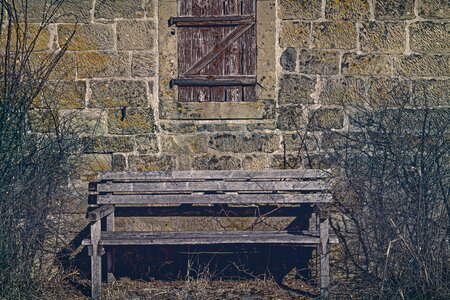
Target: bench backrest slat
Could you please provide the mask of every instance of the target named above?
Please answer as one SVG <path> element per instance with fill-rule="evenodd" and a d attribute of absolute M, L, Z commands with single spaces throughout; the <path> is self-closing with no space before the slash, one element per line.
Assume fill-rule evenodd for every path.
<path fill-rule="evenodd" d="M 313 181 L 263 181 L 257 182 L 251 181 L 247 182 L 229 181 L 174 182 L 123 182 L 117 183 L 113 182 L 99 183 L 97 186 L 97 191 L 103 193 L 125 192 L 146 193 L 179 193 L 202 192 L 214 192 L 218 191 L 227 192 L 249 192 L 280 191 L 297 192 L 320 191 L 326 191 L 330 189 L 330 183 L 322 180 L 315 180 Z"/>
<path fill-rule="evenodd" d="M 332 194 L 304 194 L 300 195 L 284 194 L 224 194 L 202 195 L 191 194 L 189 195 L 122 195 L 97 195 L 97 204 L 107 204 L 130 205 L 141 204 L 139 205 L 152 204 L 229 204 L 288 204 L 311 203 L 327 203 L 332 202 Z"/>
<path fill-rule="evenodd" d="M 324 179 L 330 177 L 330 172 L 324 170 L 310 169 L 303 169 L 299 170 L 276 170 L 254 171 L 246 171 L 242 170 L 232 171 L 215 171 L 205 170 L 183 171 L 163 171 L 141 172 L 112 172 L 100 173 L 99 180 L 104 181 L 119 181 L 123 182 L 134 181 L 140 181 L 155 180 L 168 182 L 169 181 L 173 181 L 208 180 L 237 179 L 253 180 L 264 179 Z"/>

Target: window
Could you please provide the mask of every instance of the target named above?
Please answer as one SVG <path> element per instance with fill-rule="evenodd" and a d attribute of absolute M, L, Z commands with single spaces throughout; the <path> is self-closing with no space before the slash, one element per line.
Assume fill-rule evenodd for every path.
<path fill-rule="evenodd" d="M 256 101 L 256 17 L 255 0 L 178 0 L 178 16 L 169 18 L 169 26 L 176 25 L 178 32 L 178 77 L 171 80 L 171 86 L 178 86 L 178 102 L 225 102 Z"/>

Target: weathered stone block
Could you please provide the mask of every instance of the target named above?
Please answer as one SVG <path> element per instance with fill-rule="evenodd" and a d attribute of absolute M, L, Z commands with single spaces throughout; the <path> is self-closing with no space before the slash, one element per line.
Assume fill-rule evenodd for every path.
<path fill-rule="evenodd" d="M 155 76 L 156 60 L 155 55 L 151 52 L 133 52 L 132 56 L 131 71 L 131 75 L 134 77 L 150 77 Z"/>
<path fill-rule="evenodd" d="M 450 106 L 450 95 L 449 97 L 450 89 L 450 80 L 417 80 L 413 82 L 413 104 L 420 106 L 426 106 L 430 107 L 437 106 Z"/>
<path fill-rule="evenodd" d="M 269 122 L 253 123 L 249 124 L 246 126 L 246 130 L 252 132 L 252 131 L 267 130 L 275 130 L 277 129 L 276 122 L 275 120 L 269 120 Z"/>
<path fill-rule="evenodd" d="M 374 21 L 372 22 L 363 23 L 360 32 L 360 43 L 362 51 L 370 53 L 402 53 L 405 51 L 406 43 L 406 35 L 405 24 L 400 22 L 378 22 Z"/>
<path fill-rule="evenodd" d="M 84 52 L 76 53 L 76 62 L 78 78 L 94 78 L 117 77 L 124 77 L 129 75 L 128 65 L 129 63 L 129 54 L 126 52 L 122 52 L 109 51 L 107 52 Z"/>
<path fill-rule="evenodd" d="M 258 17 L 256 19 L 256 36 L 257 50 L 256 63 L 257 67 L 256 72 L 258 87 L 263 87 L 256 89 L 256 100 L 270 100 L 276 97 L 277 80 L 276 73 L 277 62 L 276 57 L 276 47 L 277 43 L 274 31 L 277 25 L 277 9 L 275 0 L 268 1 L 256 1 L 256 9 Z"/>
<path fill-rule="evenodd" d="M 292 21 L 283 21 L 281 30 L 279 43 L 281 47 L 289 47 L 308 48 L 310 42 L 310 38 L 311 24 L 306 22 Z"/>
<path fill-rule="evenodd" d="M 79 133 L 91 136 L 96 135 L 101 135 L 106 134 L 107 130 L 107 121 L 106 114 L 100 110 L 92 109 L 84 109 L 75 111 L 71 110 L 64 112 L 63 116 L 69 123 L 73 128 L 76 128 Z"/>
<path fill-rule="evenodd" d="M 339 158 L 340 157 L 336 154 L 332 154 L 334 153 L 330 152 L 325 154 L 324 153 L 320 154 L 311 155 L 306 158 L 305 159 L 305 164 L 309 167 L 307 168 L 320 169 L 330 169 L 336 166 L 336 162 Z M 329 157 L 332 156 L 334 157 Z"/>
<path fill-rule="evenodd" d="M 375 0 L 375 9 L 374 13 L 375 15 L 375 19 L 380 20 L 392 20 L 407 19 L 411 19 L 415 18 L 414 11 L 414 0 Z"/>
<path fill-rule="evenodd" d="M 2 30 L 0 41 L 0 46 L 3 52 L 4 50 L 5 52 L 7 45 L 11 51 L 16 51 L 17 45 L 19 49 L 24 46 L 28 48 L 33 51 L 44 51 L 50 49 L 50 35 L 48 26 L 44 27 L 38 24 L 32 24 L 28 23 L 26 29 L 26 36 L 24 36 L 25 28 L 22 24 L 14 24 L 11 28 L 11 34 L 8 42 L 8 32 L 6 28 Z M 16 38 L 18 34 L 19 38 Z M 6 43 L 9 42 L 9 45 Z"/>
<path fill-rule="evenodd" d="M 187 123 L 175 123 L 170 121 L 168 122 L 161 121 L 163 122 L 160 122 L 160 126 L 162 131 L 171 132 L 169 133 L 185 134 L 198 132 L 202 126 L 201 124 Z"/>
<path fill-rule="evenodd" d="M 209 144 L 210 148 L 221 151 L 226 152 L 246 153 L 255 152 L 266 152 L 270 153 L 278 150 L 279 148 L 280 139 L 278 135 L 263 133 L 254 133 L 250 135 L 229 133 L 222 133 L 213 135 L 210 139 Z"/>
<path fill-rule="evenodd" d="M 27 125 L 27 129 L 33 132 L 46 133 L 53 133 L 57 127 L 55 123 L 50 109 L 44 109 L 38 108 L 32 110 L 28 112 L 27 117 L 28 121 Z"/>
<path fill-rule="evenodd" d="M 140 18 L 144 17 L 144 13 L 143 0 L 129 0 L 125 1 L 111 0 L 97 0 L 95 3 L 94 18 L 107 19 L 122 18 L 129 19 L 133 19 Z"/>
<path fill-rule="evenodd" d="M 112 157 L 111 165 L 112 171 L 117 171 L 115 172 L 121 171 L 125 171 L 126 167 L 126 159 L 124 155 L 120 154 L 114 154 Z"/>
<path fill-rule="evenodd" d="M 27 3 L 27 20 L 31 23 L 47 23 L 51 22 L 58 23 L 86 23 L 90 21 L 90 11 L 92 7 L 92 0 L 71 0 L 59 1 L 56 4 L 56 1 L 40 0 L 32 0 L 28 1 L 19 1 L 15 4 L 21 20 L 25 19 L 23 15 L 24 7 L 22 4 Z M 43 18 L 44 12 L 47 12 L 45 21 Z M 48 12 L 54 11 L 54 15 Z M 59 8 L 55 11 L 58 4 Z"/>
<path fill-rule="evenodd" d="M 366 20 L 370 18 L 369 4 L 369 0 L 345 0 L 341 1 L 331 0 L 326 0 L 326 4 L 325 17 L 332 20 Z"/>
<path fill-rule="evenodd" d="M 318 129 L 339 129 L 343 127 L 344 117 L 342 109 L 326 108 L 322 108 L 315 111 L 309 111 L 309 116 L 310 124 L 314 127 Z"/>
<path fill-rule="evenodd" d="M 71 35 L 75 32 L 72 39 L 69 44 L 68 50 L 108 50 L 114 48 L 114 34 L 112 25 L 106 24 L 80 24 L 76 25 L 68 24 L 59 24 L 58 27 L 59 44 L 61 45 L 67 42 Z"/>
<path fill-rule="evenodd" d="M 176 30 L 168 26 L 158 26 L 158 40 L 159 68 L 158 72 L 159 78 L 159 100 L 169 100 L 174 101 L 178 100 L 176 93 L 177 89 L 170 88 L 170 80 L 178 76 L 178 53 L 177 55 L 178 47 L 178 39 Z M 177 11 L 177 1 L 158 1 L 158 20 L 159 24 L 165 24 L 170 17 Z"/>
<path fill-rule="evenodd" d="M 264 154 L 253 154 L 249 155 L 246 155 L 243 159 L 242 164 L 243 162 L 243 169 L 246 170 L 264 170 L 269 168 L 270 166 L 270 157 Z"/>
<path fill-rule="evenodd" d="M 301 50 L 299 57 L 299 69 L 300 73 L 314 74 L 325 75 L 335 75 L 339 73 L 339 62 L 340 60 L 339 53 L 335 51 L 308 50 L 307 50 Z"/>
<path fill-rule="evenodd" d="M 198 156 L 194 157 L 192 164 L 192 169 L 205 170 L 234 170 L 242 168 L 242 161 L 238 157 L 226 155 L 222 156 L 214 155 L 205 155 L 203 156 Z"/>
<path fill-rule="evenodd" d="M 175 157 L 167 155 L 158 156 L 142 155 L 138 156 L 134 155 L 130 155 L 128 158 L 128 169 L 135 171 L 160 171 L 175 170 Z"/>
<path fill-rule="evenodd" d="M 150 109 L 144 109 L 132 108 L 126 109 L 126 113 L 124 118 L 121 108 L 109 110 L 108 115 L 108 132 L 112 134 L 144 134 L 153 133 L 155 129 L 153 111 Z"/>
<path fill-rule="evenodd" d="M 292 105 L 290 106 L 283 106 L 279 107 L 279 111 L 277 123 L 277 127 L 282 130 L 300 130 L 305 129 L 306 124 L 304 114 L 304 108 L 300 105 Z"/>
<path fill-rule="evenodd" d="M 405 105 L 409 103 L 411 94 L 410 91 L 410 85 L 408 81 L 391 78 L 371 78 L 368 83 L 368 93 L 370 106 L 375 109 L 379 108 L 390 107 L 400 107 Z"/>
<path fill-rule="evenodd" d="M 280 15 L 282 19 L 301 19 L 312 20 L 317 19 L 321 17 L 321 0 L 280 0 L 279 3 Z"/>
<path fill-rule="evenodd" d="M 85 152 L 90 153 L 103 153 L 124 152 L 132 152 L 134 147 L 134 143 L 131 137 L 121 136 L 101 136 L 95 138 L 89 145 Z"/>
<path fill-rule="evenodd" d="M 81 157 L 81 164 L 77 169 L 75 173 L 78 177 L 87 181 L 93 181 L 97 179 L 98 172 L 106 172 L 111 170 L 111 164 L 112 156 L 109 154 L 86 154 Z"/>
<path fill-rule="evenodd" d="M 148 106 L 147 90 L 146 83 L 142 81 L 126 80 L 109 80 L 105 81 L 91 81 L 90 86 L 92 92 L 89 105 L 90 107 L 103 108 L 120 108 L 121 106 L 134 107 L 144 107 Z"/>
<path fill-rule="evenodd" d="M 313 34 L 312 32 L 313 40 L 313 47 L 320 49 L 352 49 L 356 48 L 357 35 L 356 26 L 354 22 L 348 22 L 339 21 L 335 22 L 322 22 L 313 24 Z"/>
<path fill-rule="evenodd" d="M 285 155 L 281 154 L 277 154 L 272 157 L 271 165 L 270 169 L 298 169 L 303 167 L 303 159 L 301 155 L 302 154 L 295 153 L 297 154 L 287 154 Z"/>
<path fill-rule="evenodd" d="M 315 91 L 316 80 L 304 76 L 296 75 L 285 75 L 281 77 L 279 84 L 280 88 L 279 91 L 279 103 L 283 105 L 286 104 L 309 104 L 315 101 L 311 98 L 311 94 Z"/>
<path fill-rule="evenodd" d="M 295 71 L 296 65 L 297 55 L 297 51 L 293 48 L 289 47 L 283 51 L 283 53 L 280 59 L 280 63 L 283 69 L 287 71 Z"/>
<path fill-rule="evenodd" d="M 392 74 L 391 67 L 391 59 L 389 56 L 385 55 L 370 54 L 360 55 L 353 53 L 347 53 L 343 55 L 341 69 L 343 75 L 360 75 L 383 76 L 388 76 Z"/>
<path fill-rule="evenodd" d="M 204 134 L 199 134 L 195 135 L 165 135 L 161 136 L 161 151 L 165 153 L 171 153 L 181 155 L 185 154 L 204 153 L 208 152 L 208 135 Z"/>
<path fill-rule="evenodd" d="M 66 0 L 61 2 L 60 3 L 60 7 L 55 16 L 54 21 L 56 23 L 88 23 L 90 20 L 90 11 L 92 8 L 92 0 Z M 30 3 L 37 1 L 45 1 L 48 5 L 49 1 L 47 0 L 33 0 L 27 2 Z M 42 21 L 42 13 L 40 19 Z"/>
<path fill-rule="evenodd" d="M 144 0 L 145 8 L 145 10 L 147 18 L 149 18 L 154 17 L 155 13 L 155 6 L 154 2 L 157 0 Z"/>
<path fill-rule="evenodd" d="M 275 105 L 274 101 L 265 100 L 267 101 L 245 102 L 186 102 L 164 101 L 160 101 L 160 119 L 166 119 L 195 120 L 234 119 L 259 119 L 274 118 L 274 113 Z"/>
<path fill-rule="evenodd" d="M 58 61 L 54 68 L 50 74 L 48 80 L 75 80 L 75 61 L 73 53 L 65 53 Z M 32 52 L 29 57 L 30 63 L 30 67 L 33 72 L 42 72 L 43 68 L 48 65 L 48 63 L 55 60 L 55 55 L 51 53 L 43 52 Z"/>
<path fill-rule="evenodd" d="M 446 53 L 450 52 L 450 23 L 434 22 L 418 22 L 410 24 L 410 46 L 412 51 L 425 53 L 429 52 L 434 53 Z"/>
<path fill-rule="evenodd" d="M 419 0 L 418 3 L 418 10 L 419 16 L 426 18 L 441 18 L 448 19 L 450 14 L 450 2 L 447 0 Z"/>
<path fill-rule="evenodd" d="M 296 134 L 285 134 L 283 138 L 284 143 L 286 151 L 301 151 L 310 153 L 319 150 L 320 137 L 316 137 L 311 135 L 306 135 L 306 133 L 302 134 L 294 133 Z"/>
<path fill-rule="evenodd" d="M 156 135 L 154 134 L 146 134 L 148 135 L 143 135 L 135 136 L 135 138 L 134 138 L 137 148 L 137 152 L 140 153 L 145 154 L 158 152 L 159 148 L 158 147 L 158 140 Z"/>
<path fill-rule="evenodd" d="M 365 146 L 366 141 L 365 140 L 364 134 L 355 132 L 351 133 L 343 133 L 341 132 L 339 133 L 328 131 L 324 133 L 322 139 L 321 148 L 327 152 L 330 152 L 327 150 L 333 150 L 354 149 L 357 147 L 361 148 Z M 351 120 L 352 115 L 348 116 Z"/>
<path fill-rule="evenodd" d="M 65 109 L 80 109 L 85 107 L 85 103 L 86 83 L 81 81 L 52 81 L 47 83 L 44 87 L 43 92 L 43 98 L 42 100 L 47 102 L 51 106 L 55 105 L 57 107 Z"/>
<path fill-rule="evenodd" d="M 394 58 L 394 69 L 397 74 L 407 76 L 409 77 L 414 76 L 450 76 L 450 55 L 446 54 L 438 55 L 430 55 L 426 54 L 422 55 L 418 55 L 411 55 L 399 56 Z"/>
<path fill-rule="evenodd" d="M 154 39 L 156 35 L 156 30 L 153 21 L 145 20 L 123 20 L 121 21 L 117 21 L 117 48 L 127 50 L 152 50 L 154 46 Z"/>
<path fill-rule="evenodd" d="M 341 106 L 363 105 L 365 101 L 365 83 L 363 79 L 352 77 L 344 77 L 340 78 L 335 78 L 324 81 L 322 91 L 320 95 L 320 103 L 327 105 L 343 105 Z"/>

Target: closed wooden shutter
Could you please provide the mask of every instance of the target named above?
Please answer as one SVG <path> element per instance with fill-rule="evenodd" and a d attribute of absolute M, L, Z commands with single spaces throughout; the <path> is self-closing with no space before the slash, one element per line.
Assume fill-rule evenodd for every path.
<path fill-rule="evenodd" d="M 178 17 L 171 17 L 168 25 L 176 25 L 178 29 L 178 67 L 179 73 L 178 78 L 172 80 L 172 85 L 178 85 L 178 101 L 256 101 L 256 51 L 255 0 L 178 0 Z"/>

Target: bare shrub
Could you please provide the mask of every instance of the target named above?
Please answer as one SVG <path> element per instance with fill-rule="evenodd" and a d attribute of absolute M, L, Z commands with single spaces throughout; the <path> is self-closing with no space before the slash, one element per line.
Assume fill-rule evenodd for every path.
<path fill-rule="evenodd" d="M 350 296 L 367 299 L 446 299 L 450 295 L 449 250 L 449 235 L 450 215 L 449 192 L 450 167 L 448 154 L 449 144 L 449 108 L 431 106 L 428 102 L 426 92 L 421 103 L 412 103 L 410 92 L 399 86 L 394 86 L 386 92 L 390 97 L 389 101 L 383 102 L 370 101 L 356 105 L 343 104 L 348 120 L 348 128 L 341 130 L 318 128 L 324 136 L 322 150 L 327 156 L 327 163 L 339 173 L 336 186 L 336 213 L 332 223 L 333 228 L 340 238 L 343 256 L 336 264 L 344 278 L 341 282 L 345 298 Z"/>
<path fill-rule="evenodd" d="M 2 22 L 0 26 L 1 47 L 0 120 L 0 293 L 0 299 L 25 299 L 38 297 L 44 283 L 60 271 L 52 265 L 53 254 L 61 243 L 59 234 L 65 219 L 61 215 L 65 209 L 68 190 L 68 176 L 74 169 L 76 163 L 75 156 L 82 151 L 83 145 L 78 133 L 68 118 L 61 115 L 59 101 L 45 88 L 49 78 L 66 51 L 71 39 L 54 51 L 38 51 L 37 46 L 51 20 L 55 18 L 63 1 L 44 1 L 46 5 L 41 17 L 40 23 L 31 24 L 28 19 L 28 7 L 35 1 L 19 0 L 2 0 L 0 15 Z"/>

